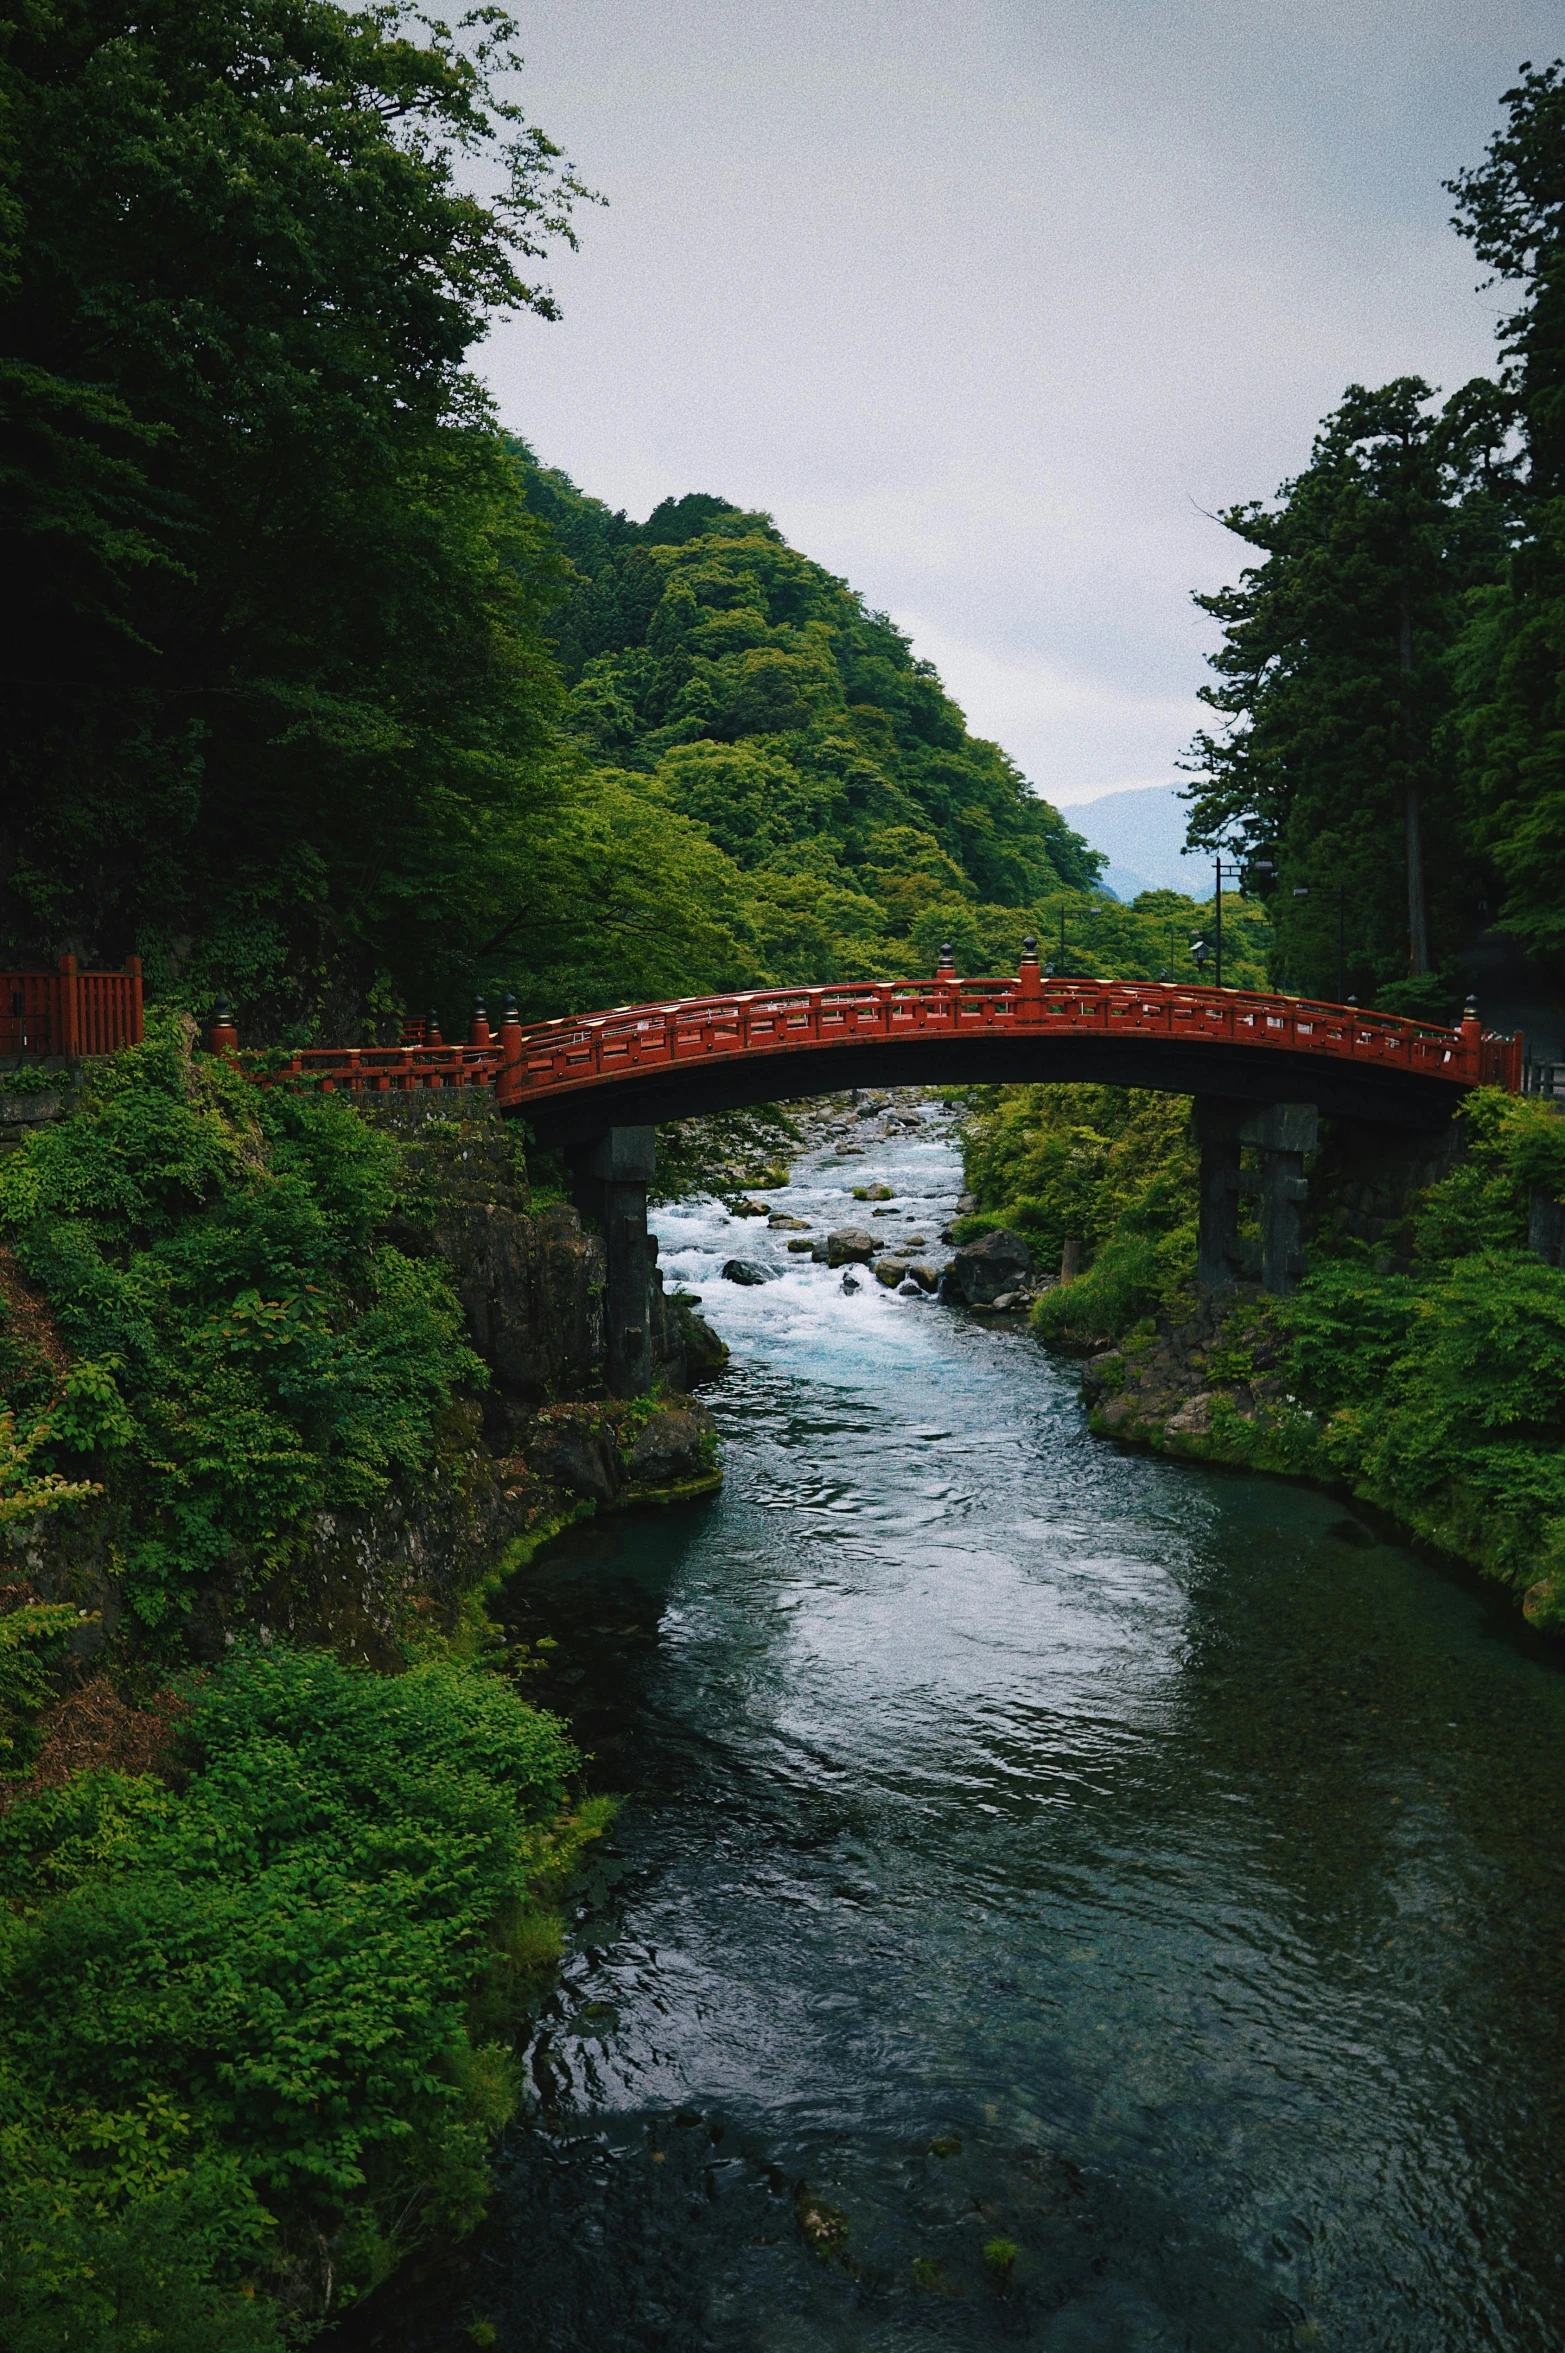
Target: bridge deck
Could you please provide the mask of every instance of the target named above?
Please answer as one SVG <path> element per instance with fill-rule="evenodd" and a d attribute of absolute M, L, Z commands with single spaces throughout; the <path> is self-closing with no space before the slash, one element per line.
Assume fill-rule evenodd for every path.
<path fill-rule="evenodd" d="M 1309 1099 L 1328 1112 L 1417 1126 L 1443 1125 L 1469 1088 L 1492 1083 L 1514 1091 L 1521 1083 L 1522 1041 L 1485 1034 L 1474 1016 L 1453 1028 L 1276 994 L 1137 983 L 1045 979 L 1032 963 L 1015 978 L 915 980 L 756 991 L 630 1007 L 491 1030 L 481 1016 L 467 1045 L 305 1050 L 266 1074 L 264 1083 L 376 1092 L 470 1084 L 494 1088 L 501 1110 L 528 1118 L 543 1141 L 566 1142 L 618 1125 L 653 1123 L 702 1111 L 853 1085 L 1087 1079 L 1267 1101 Z"/>

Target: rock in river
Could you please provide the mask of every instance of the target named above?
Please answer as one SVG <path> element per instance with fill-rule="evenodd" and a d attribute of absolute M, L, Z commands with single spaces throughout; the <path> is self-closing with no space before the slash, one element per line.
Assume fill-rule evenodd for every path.
<path fill-rule="evenodd" d="M 1001 1227 L 959 1248 L 946 1275 L 945 1296 L 970 1305 L 991 1305 L 1001 1296 L 1016 1291 L 1034 1267 L 1030 1248 L 1021 1236 Z"/>
<path fill-rule="evenodd" d="M 751 1287 L 763 1284 L 772 1278 L 772 1270 L 756 1262 L 735 1258 L 725 1262 L 721 1270 L 722 1277 L 741 1286 Z"/>
<path fill-rule="evenodd" d="M 863 1229 L 847 1227 L 829 1233 L 827 1237 L 827 1263 L 833 1267 L 851 1263 L 867 1263 L 879 1246 L 875 1237 Z"/>

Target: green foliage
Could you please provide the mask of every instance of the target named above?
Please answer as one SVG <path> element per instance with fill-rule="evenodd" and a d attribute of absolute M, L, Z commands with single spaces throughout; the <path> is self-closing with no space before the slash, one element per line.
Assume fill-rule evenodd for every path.
<path fill-rule="evenodd" d="M 10 16 L 0 69 L 7 138 L 3 268 L 9 437 L 0 488 L 0 542 L 14 589 L 6 799 L 17 820 L 0 919 L 13 943 L 46 953 L 67 937 L 105 963 L 139 943 L 158 989 L 191 1003 L 222 984 L 272 1036 L 456 958 L 466 962 L 492 926 L 488 841 L 552 802 L 550 729 L 559 693 L 539 627 L 562 570 L 545 530 L 519 503 L 514 462 L 463 357 L 496 309 L 554 310 L 530 269 L 584 192 L 506 95 L 513 27 L 487 9 L 452 27 L 313 0 L 185 0 L 134 18 L 100 0 L 32 0 Z"/>
<path fill-rule="evenodd" d="M 1485 593 L 1474 598 L 1455 664 L 1461 698 L 1457 725 L 1471 839 L 1502 880 L 1504 923 L 1528 949 L 1558 965 L 1565 956 L 1565 63 L 1527 68 L 1503 100 L 1507 118 L 1480 166 L 1447 184 L 1458 200 L 1455 223 L 1496 276 L 1523 290 L 1519 306 L 1501 326 L 1502 381 L 1522 436 L 1525 468 L 1519 541 Z"/>
<path fill-rule="evenodd" d="M 1419 893 L 1428 903 L 1429 940 L 1411 969 L 1447 965 L 1470 933 L 1480 892 L 1462 854 L 1462 819 L 1454 770 L 1452 657 L 1468 593 L 1491 578 L 1506 546 L 1515 488 L 1502 454 L 1507 409 L 1495 386 L 1476 379 L 1434 414 L 1428 385 L 1406 377 L 1373 392 L 1355 385 L 1322 427 L 1306 471 L 1283 487 L 1275 510 L 1252 503 L 1224 514 L 1227 526 L 1263 556 L 1237 586 L 1195 599 L 1222 624 L 1225 642 L 1212 661 L 1220 682 L 1201 691 L 1225 724 L 1196 739 L 1191 839 L 1271 855 L 1276 978 L 1315 997 L 1336 997 L 1340 928 L 1344 990 L 1409 1013 L 1448 1016 L 1460 975 L 1410 988 L 1408 802 L 1413 802 L 1422 834 Z"/>
<path fill-rule="evenodd" d="M 432 1460 L 435 1420 L 457 1384 L 481 1381 L 483 1368 L 462 1341 L 460 1315 L 441 1267 L 376 1243 L 375 1228 L 391 1206 L 398 1168 L 396 1148 L 341 1103 L 260 1092 L 213 1060 L 191 1057 L 188 1025 L 169 1016 L 151 1023 L 146 1043 L 97 1068 L 71 1118 L 37 1132 L 0 1171 L 0 1218 L 25 1270 L 47 1290 L 60 1332 L 77 1356 L 60 1401 L 34 1417 L 32 1436 L 67 1454 L 110 1457 L 116 1496 L 131 1512 L 123 1566 L 126 1596 L 145 1625 L 158 1626 L 189 1606 L 195 1582 L 242 1546 L 273 1568 L 296 1558 L 312 1516 L 326 1506 L 372 1503 L 397 1470 L 416 1472 Z"/>
<path fill-rule="evenodd" d="M 1100 863 L 995 746 L 974 740 L 928 664 L 915 660 L 905 638 L 839 581 L 786 545 L 770 520 L 701 494 L 663 505 L 640 527 L 612 513 L 522 451 L 528 505 L 556 531 L 579 576 L 553 620 L 570 695 L 567 722 L 576 740 L 614 786 L 639 784 L 649 816 L 683 823 L 659 835 L 677 863 L 707 841 L 722 861 L 670 895 L 707 908 L 731 934 L 731 955 L 749 978 L 793 984 L 891 976 L 907 968 L 909 927 L 933 905 L 1023 909 L 1048 892 L 1085 904 Z M 522 989 L 541 994 L 531 941 L 518 941 Z M 1024 922 L 1011 916 L 1001 969 L 1014 969 Z M 716 985 L 711 955 L 695 959 L 690 986 Z"/>
<path fill-rule="evenodd" d="M 0 1832 L 0 2334 L 43 2353 L 71 2343 L 177 2348 L 275 2343 L 280 2333 L 244 2291 L 257 2282 L 317 2319 L 325 2299 L 321 2257 L 330 2249 L 336 2307 L 364 2289 L 408 2243 L 469 2227 L 487 2189 L 486 2148 L 517 2098 L 510 2057 L 473 2026 L 504 2027 L 490 1989 L 533 1990 L 511 1956 L 557 1949 L 536 1897 L 598 1825 L 561 1814 L 575 1756 L 556 1721 L 522 1705 L 508 1685 L 452 1660 L 433 1659 L 390 1681 L 323 1656 L 244 1650 L 191 1689 L 182 1731 L 183 1792 L 99 1771 L 13 1806 Z"/>
<path fill-rule="evenodd" d="M 1021 939 L 1031 933 L 1048 970 L 1061 976 L 1150 981 L 1166 978 L 1186 987 L 1214 978 L 1211 962 L 1198 966 L 1190 950 L 1198 939 L 1211 944 L 1215 930 L 1215 906 L 1170 890 L 1143 891 L 1129 906 L 1102 895 L 1059 891 L 1029 907 L 1015 909 L 975 904 L 946 904 L 929 907 L 913 919 L 908 938 L 916 953 L 907 963 L 913 973 L 933 972 L 942 943 L 950 942 L 959 975 L 977 977 L 1014 973 Z M 1224 890 L 1223 911 L 1223 985 L 1251 989 L 1266 989 L 1271 935 L 1267 911 L 1260 901 Z"/>
<path fill-rule="evenodd" d="M 1291 1342 L 1294 1378 L 1321 1410 L 1317 1461 L 1429 1537 L 1529 1590 L 1529 1613 L 1541 1621 L 1565 1620 L 1565 1275 L 1525 1249 L 1530 1195 L 1535 1188 L 1565 1199 L 1565 1137 L 1553 1112 L 1537 1103 L 1484 1090 L 1471 1098 L 1463 1118 L 1465 1152 L 1451 1172 L 1423 1195 L 1413 1220 L 1414 1260 L 1408 1271 L 1389 1270 L 1358 1248 L 1314 1265 L 1297 1294 L 1277 1311 Z"/>
<path fill-rule="evenodd" d="M 964 1166 L 982 1218 L 1025 1234 L 1045 1268 L 1058 1265 L 1067 1239 L 1086 1245 L 1088 1271 L 1073 1282 L 1045 1293 L 1034 1312 L 1037 1330 L 1068 1345 L 1113 1336 L 1147 1315 L 1175 1310 L 1194 1278 L 1197 1157 L 1188 1135 L 1188 1102 L 1182 1097 L 1099 1086 L 1025 1086 L 979 1091 L 964 1136 Z"/>
<path fill-rule="evenodd" d="M 641 778 L 607 770 L 588 771 L 571 781 L 553 823 L 494 846 L 493 889 L 504 896 L 504 917 L 486 948 L 493 990 L 514 989 L 525 1015 L 537 1019 L 610 1004 L 644 1003 L 750 985 L 762 977 L 756 934 L 742 876 L 702 827 L 660 803 Z"/>
<path fill-rule="evenodd" d="M 665 1203 L 707 1196 L 733 1203 L 752 1188 L 786 1182 L 789 1162 L 801 1143 L 801 1129 L 780 1106 L 760 1106 L 668 1124 L 657 1130 L 657 1175 L 650 1197 Z"/>
<path fill-rule="evenodd" d="M 1329 1224 L 1295 1295 L 1249 1308 L 1207 1351 L 1204 1376 L 1219 1389 L 1252 1381 L 1262 1320 L 1282 1338 L 1288 1401 L 1249 1421 L 1218 1399 L 1208 1453 L 1271 1469 L 1341 1481 L 1421 1534 L 1524 1589 L 1535 1622 L 1565 1624 L 1565 1274 L 1525 1248 L 1533 1191 L 1565 1201 L 1565 1123 L 1540 1102 L 1482 1089 L 1469 1098 L 1462 1120 L 1462 1152 L 1449 1173 L 1417 1199 L 1408 1222 L 1409 1260 L 1333 1234 Z M 1009 1088 L 979 1094 L 966 1133 L 966 1176 L 981 1205 L 971 1230 L 1001 1222 L 1027 1234 L 1046 1264 L 1070 1236 L 1088 1244 L 1089 1271 L 1039 1300 L 1033 1326 L 1046 1341 L 1076 1349 L 1151 1335 L 1155 1320 L 1177 1323 L 1193 1313 L 1197 1160 L 1180 1100 L 1107 1089 Z"/>

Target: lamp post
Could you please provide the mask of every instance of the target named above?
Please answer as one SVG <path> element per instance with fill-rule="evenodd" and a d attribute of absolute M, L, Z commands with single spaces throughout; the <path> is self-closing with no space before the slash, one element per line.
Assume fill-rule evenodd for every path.
<path fill-rule="evenodd" d="M 1222 987 L 1222 890 L 1224 861 L 1219 853 L 1215 858 L 1215 882 L 1213 947 L 1215 959 L 1214 986 Z M 1227 862 L 1230 879 L 1241 885 L 1246 873 L 1273 875 L 1276 866 L 1269 860 L 1253 857 L 1244 861 L 1231 858 Z"/>

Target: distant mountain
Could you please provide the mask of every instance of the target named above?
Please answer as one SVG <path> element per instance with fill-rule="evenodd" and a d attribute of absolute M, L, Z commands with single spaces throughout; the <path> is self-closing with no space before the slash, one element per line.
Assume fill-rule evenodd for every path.
<path fill-rule="evenodd" d="M 1144 875 L 1111 861 L 1102 871 L 1099 883 L 1117 900 L 1129 904 L 1142 892 L 1152 887 Z M 1079 825 L 1072 830 L 1081 831 Z"/>
<path fill-rule="evenodd" d="M 1089 803 L 1066 806 L 1061 810 L 1069 826 L 1110 860 L 1101 880 L 1117 897 L 1127 902 L 1148 887 L 1176 889 L 1201 900 L 1211 894 L 1211 866 L 1207 854 L 1181 855 L 1188 810 L 1174 786 L 1150 786 L 1111 793 Z"/>

